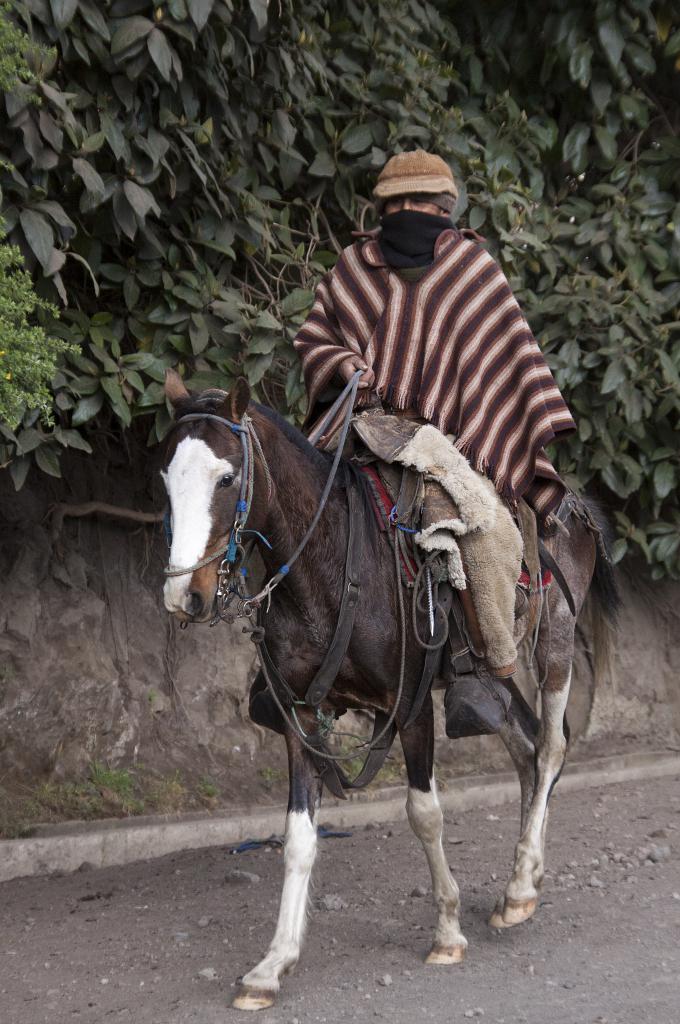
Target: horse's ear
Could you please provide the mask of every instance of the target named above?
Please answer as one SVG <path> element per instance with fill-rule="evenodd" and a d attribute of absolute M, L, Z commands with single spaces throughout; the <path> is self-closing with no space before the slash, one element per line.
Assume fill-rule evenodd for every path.
<path fill-rule="evenodd" d="M 246 411 L 251 395 L 249 384 L 244 377 L 239 377 L 229 392 L 227 399 L 229 409 L 230 419 L 234 422 L 239 422 Z"/>
<path fill-rule="evenodd" d="M 167 368 L 165 373 L 164 390 L 166 396 L 174 408 L 180 401 L 189 397 L 189 393 L 181 377 L 177 371 L 171 368 Z"/>

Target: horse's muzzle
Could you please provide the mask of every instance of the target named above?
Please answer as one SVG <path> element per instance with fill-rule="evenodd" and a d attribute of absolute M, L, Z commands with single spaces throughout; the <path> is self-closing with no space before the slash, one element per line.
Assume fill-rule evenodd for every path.
<path fill-rule="evenodd" d="M 167 611 L 172 614 L 181 622 L 203 622 L 211 618 L 211 603 L 205 600 L 202 594 L 195 590 L 185 592 L 178 595 L 166 586 L 164 594 L 164 603 Z"/>

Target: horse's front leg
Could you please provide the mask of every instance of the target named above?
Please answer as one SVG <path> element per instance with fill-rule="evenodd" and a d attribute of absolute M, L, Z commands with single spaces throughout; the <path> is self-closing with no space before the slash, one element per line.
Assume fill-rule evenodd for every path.
<path fill-rule="evenodd" d="M 428 698 L 418 718 L 408 729 L 400 730 L 400 738 L 404 752 L 409 783 L 406 808 L 409 822 L 415 834 L 421 841 L 427 858 L 432 880 L 433 894 L 438 914 L 433 946 L 426 959 L 427 964 L 455 964 L 463 960 L 468 943 L 461 931 L 459 921 L 459 889 L 450 871 L 442 844 L 443 816 L 437 795 L 433 769 L 434 735 L 432 701 Z"/>
<path fill-rule="evenodd" d="M 289 767 L 289 796 L 284 851 L 284 881 L 276 930 L 268 951 L 263 960 L 243 977 L 241 987 L 233 1002 L 235 1008 L 247 1010 L 260 1010 L 273 1005 L 280 986 L 280 977 L 295 966 L 299 957 L 306 921 L 309 881 L 316 854 L 317 840 L 317 820 L 322 784 L 311 758 L 291 731 L 286 730 Z"/>

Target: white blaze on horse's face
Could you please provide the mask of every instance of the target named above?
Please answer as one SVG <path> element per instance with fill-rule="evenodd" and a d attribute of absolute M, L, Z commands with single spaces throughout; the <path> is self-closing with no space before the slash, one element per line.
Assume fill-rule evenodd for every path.
<path fill-rule="evenodd" d="M 235 501 L 238 496 L 241 476 L 230 461 L 219 457 L 202 439 L 187 437 L 180 442 L 166 471 L 162 473 L 170 501 L 172 516 L 172 542 L 169 561 L 173 568 L 191 567 L 205 556 L 212 529 L 211 507 L 216 489 L 224 477 L 232 476 L 233 481 L 229 489 L 217 491 L 226 496 L 233 493 Z M 192 573 L 167 578 L 164 588 L 164 604 L 169 612 L 187 611 L 187 602 Z"/>

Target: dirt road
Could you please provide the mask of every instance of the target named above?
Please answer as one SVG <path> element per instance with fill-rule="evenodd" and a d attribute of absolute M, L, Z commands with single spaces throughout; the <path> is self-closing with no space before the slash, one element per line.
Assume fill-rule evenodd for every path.
<path fill-rule="evenodd" d="M 321 840 L 306 946 L 296 972 L 285 980 L 278 1006 L 259 1015 L 263 1024 L 387 1020 L 391 1022 L 476 1020 L 496 1024 L 680 1024 L 680 779 L 665 779 L 555 795 L 549 832 L 548 867 L 542 902 L 534 921 L 500 934 L 485 924 L 509 872 L 516 828 L 516 808 L 463 813 L 446 825 L 446 850 L 462 891 L 462 926 L 470 944 L 466 963 L 456 967 L 425 967 L 422 963 L 435 923 L 425 859 L 405 822 L 357 831 L 350 838 Z M 120 1024 L 227 1024 L 247 1017 L 227 1007 L 236 977 L 254 965 L 272 935 L 282 875 L 281 851 L 263 849 L 236 855 L 212 849 L 113 869 L 81 871 L 72 876 L 22 880 L 0 884 L 0 1021 L 4 1024 Z"/>

